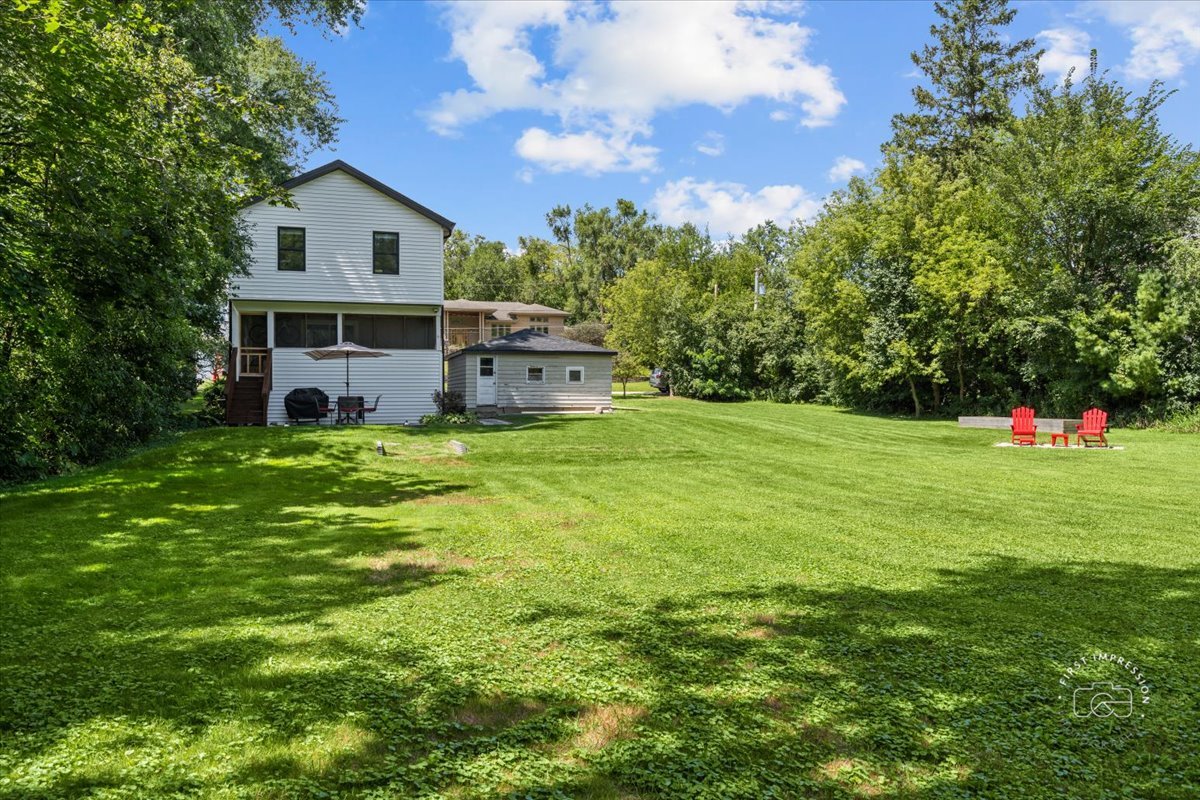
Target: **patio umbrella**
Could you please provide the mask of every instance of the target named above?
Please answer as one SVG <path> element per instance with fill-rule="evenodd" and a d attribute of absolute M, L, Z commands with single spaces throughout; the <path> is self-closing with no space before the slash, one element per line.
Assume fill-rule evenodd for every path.
<path fill-rule="evenodd" d="M 346 365 L 346 394 L 350 395 L 350 374 L 349 359 L 354 358 L 373 358 L 390 356 L 390 354 L 361 346 L 351 342 L 343 342 L 337 345 L 306 351 L 306 355 L 315 360 L 322 360 L 336 358 L 344 358 Z"/>

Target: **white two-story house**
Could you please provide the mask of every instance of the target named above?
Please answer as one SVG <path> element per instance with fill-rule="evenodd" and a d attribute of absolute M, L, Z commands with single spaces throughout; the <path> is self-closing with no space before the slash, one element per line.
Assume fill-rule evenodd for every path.
<path fill-rule="evenodd" d="M 293 388 L 319 387 L 332 398 L 345 394 L 345 364 L 340 360 L 315 361 L 305 351 L 348 341 L 387 353 L 388 357 L 355 359 L 350 363 L 351 395 L 365 396 L 368 405 L 383 395 L 369 422 L 395 424 L 414 421 L 433 410 L 432 392 L 442 387 L 443 244 L 454 223 L 345 163 L 337 160 L 285 182 L 295 208 L 254 201 L 241 212 L 252 240 L 253 261 L 248 274 L 233 279 L 229 302 L 230 362 L 228 366 L 227 419 L 232 424 L 274 424 L 288 421 L 282 398 Z"/>

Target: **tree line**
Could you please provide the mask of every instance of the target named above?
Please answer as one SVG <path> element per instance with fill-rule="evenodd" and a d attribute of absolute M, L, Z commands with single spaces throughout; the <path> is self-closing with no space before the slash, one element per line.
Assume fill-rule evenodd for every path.
<path fill-rule="evenodd" d="M 548 237 L 521 237 L 517 254 L 500 244 L 459 232 L 449 241 L 446 263 L 447 296 L 539 302 L 569 310 L 573 322 L 603 321 L 609 344 L 643 368 L 664 367 L 678 394 L 713 400 L 766 399 L 822 402 L 916 414 L 1004 413 L 1015 404 L 1034 404 L 1041 413 L 1074 417 L 1092 403 L 1117 411 L 1160 415 L 1187 411 L 1200 403 L 1200 162 L 1194 149 L 1163 132 L 1156 112 L 1171 97 L 1158 83 L 1136 96 L 1100 70 L 1095 52 L 1089 72 L 1053 84 L 1039 75 L 1035 42 L 1007 36 L 1015 11 L 1003 0 L 936 3 L 930 43 L 912 56 L 924 80 L 914 91 L 914 109 L 896 115 L 877 170 L 829 196 L 815 220 L 783 229 L 769 221 L 725 242 L 692 225 L 665 227 L 624 199 L 611 209 L 557 207 L 547 215 Z"/>

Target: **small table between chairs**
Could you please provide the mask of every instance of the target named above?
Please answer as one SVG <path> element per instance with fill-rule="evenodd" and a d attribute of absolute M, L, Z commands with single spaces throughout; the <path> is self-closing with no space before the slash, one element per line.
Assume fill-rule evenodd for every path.
<path fill-rule="evenodd" d="M 337 413 L 336 424 L 360 424 L 364 422 L 365 415 L 364 410 L 365 404 L 363 396 L 338 396 L 336 405 Z"/>
<path fill-rule="evenodd" d="M 1064 447 L 1069 447 L 1069 434 L 1065 432 L 1055 432 L 1050 434 L 1050 446 L 1054 447 L 1058 441 L 1061 441 Z"/>

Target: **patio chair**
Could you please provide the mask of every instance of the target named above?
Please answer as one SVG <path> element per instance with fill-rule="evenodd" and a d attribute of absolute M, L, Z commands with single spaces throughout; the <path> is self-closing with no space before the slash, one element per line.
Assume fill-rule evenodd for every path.
<path fill-rule="evenodd" d="M 1082 424 L 1078 425 L 1076 429 L 1077 439 L 1077 445 L 1090 446 L 1094 444 L 1104 447 L 1108 446 L 1105 435 L 1107 419 L 1107 412 L 1096 408 L 1092 408 L 1084 412 Z"/>
<path fill-rule="evenodd" d="M 337 420 L 338 424 L 352 424 L 362 422 L 363 418 L 362 414 L 364 405 L 362 396 L 339 396 L 337 399 Z"/>
<path fill-rule="evenodd" d="M 1036 426 L 1034 422 L 1035 412 L 1033 408 L 1023 406 L 1012 409 L 1012 414 L 1010 443 L 1020 445 L 1036 445 Z"/>
<path fill-rule="evenodd" d="M 362 409 L 363 412 L 368 413 L 372 413 L 378 410 L 379 402 L 383 395 L 378 395 L 371 406 L 364 406 Z"/>

